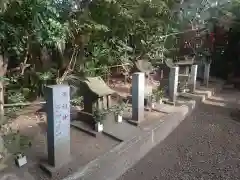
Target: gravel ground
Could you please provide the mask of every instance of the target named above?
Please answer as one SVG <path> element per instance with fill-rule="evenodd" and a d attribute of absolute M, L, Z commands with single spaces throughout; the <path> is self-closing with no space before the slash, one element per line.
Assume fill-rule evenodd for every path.
<path fill-rule="evenodd" d="M 240 114 L 237 109 L 240 96 L 239 92 L 231 90 L 227 90 L 222 92 L 218 97 L 209 99 L 207 104 L 200 104 L 190 116 L 168 137 L 161 144 L 156 147 L 131 169 L 126 172 L 119 180 L 132 180 L 136 179 L 141 180 L 234 180 L 240 179 L 240 123 L 238 122 L 240 119 Z"/>

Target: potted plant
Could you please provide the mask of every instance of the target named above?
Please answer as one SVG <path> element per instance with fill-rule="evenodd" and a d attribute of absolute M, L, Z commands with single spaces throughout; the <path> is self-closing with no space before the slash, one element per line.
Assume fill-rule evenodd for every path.
<path fill-rule="evenodd" d="M 184 82 L 179 82 L 179 89 L 181 93 L 186 93 L 187 91 L 188 86 L 188 82 L 186 81 L 182 81 Z"/>
<path fill-rule="evenodd" d="M 95 111 L 94 109 L 93 115 L 95 123 L 95 130 L 98 132 L 102 132 L 103 130 L 103 125 L 102 121 L 103 123 L 103 119 L 105 115 L 105 114 L 104 112 L 98 109 L 96 109 Z"/>
<path fill-rule="evenodd" d="M 164 91 L 162 89 L 158 88 L 154 90 L 153 89 L 153 94 L 152 101 L 154 102 L 155 101 L 157 103 L 162 104 L 164 93 Z"/>
<path fill-rule="evenodd" d="M 113 106 L 112 110 L 113 109 L 115 120 L 119 123 L 121 123 L 123 119 L 123 112 L 126 107 L 128 103 L 128 100 L 126 103 L 122 100 L 124 99 L 120 99 L 118 104 L 114 106 Z"/>
<path fill-rule="evenodd" d="M 114 113 L 115 115 L 115 120 L 119 123 L 121 123 L 123 118 L 123 112 L 126 107 L 128 103 L 128 100 L 125 104 L 123 100 L 122 100 L 119 104 L 118 106 L 117 104 L 117 106 Z"/>
<path fill-rule="evenodd" d="M 156 96 L 154 92 L 155 91 L 153 91 L 150 97 L 149 103 L 150 109 L 154 109 L 155 108 L 156 100 Z"/>
<path fill-rule="evenodd" d="M 180 92 L 182 93 L 186 93 L 186 90 L 185 85 L 181 87 L 180 88 Z"/>
<path fill-rule="evenodd" d="M 119 105 L 120 106 L 115 106 L 114 109 L 114 117 L 116 121 L 116 122 L 121 123 L 122 122 L 123 112 L 123 108 Z"/>

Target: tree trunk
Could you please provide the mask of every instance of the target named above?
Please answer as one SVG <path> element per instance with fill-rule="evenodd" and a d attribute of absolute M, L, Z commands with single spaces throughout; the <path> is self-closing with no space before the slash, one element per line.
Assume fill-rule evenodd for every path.
<path fill-rule="evenodd" d="M 0 81 L 0 119 L 4 114 L 4 88 L 3 81 Z"/>
<path fill-rule="evenodd" d="M 0 117 L 1 115 L 0 119 L 3 115 L 4 117 L 4 76 L 6 75 L 8 63 L 8 59 L 5 56 L 0 54 L 0 78 L 1 76 L 0 85 Z"/>

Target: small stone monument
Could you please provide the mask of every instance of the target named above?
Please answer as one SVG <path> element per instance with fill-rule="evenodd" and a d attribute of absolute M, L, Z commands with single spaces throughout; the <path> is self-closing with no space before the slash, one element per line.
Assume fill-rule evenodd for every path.
<path fill-rule="evenodd" d="M 144 120 L 144 98 L 145 92 L 144 94 L 145 84 L 145 73 L 139 72 L 138 73 L 134 73 L 132 77 L 133 77 L 132 80 L 132 120 L 137 122 L 136 123 L 136 124 L 139 123 Z"/>
<path fill-rule="evenodd" d="M 207 88 L 209 84 L 210 68 L 210 63 L 205 63 L 204 68 L 204 84 Z"/>
<path fill-rule="evenodd" d="M 190 80 L 189 84 L 190 88 L 190 92 L 194 93 L 196 89 L 196 83 L 197 75 L 198 65 L 192 65 L 191 69 Z"/>
<path fill-rule="evenodd" d="M 179 67 L 172 67 L 171 69 L 170 67 L 169 82 L 169 98 L 170 102 L 173 102 L 175 104 L 177 96 L 178 81 L 179 71 Z"/>
<path fill-rule="evenodd" d="M 48 130 L 47 128 L 48 161 L 47 163 L 42 163 L 40 166 L 52 176 L 56 173 L 65 165 L 70 161 L 70 87 L 66 85 L 55 85 L 46 87 L 45 95 L 47 103 L 46 104 L 47 120 L 47 124 Z"/>

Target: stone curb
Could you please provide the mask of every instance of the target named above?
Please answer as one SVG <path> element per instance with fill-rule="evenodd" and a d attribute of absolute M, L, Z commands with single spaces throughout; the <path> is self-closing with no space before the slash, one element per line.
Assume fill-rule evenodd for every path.
<path fill-rule="evenodd" d="M 166 138 L 192 111 L 196 105 L 196 101 L 192 100 L 183 105 L 175 112 L 165 116 L 163 119 L 164 121 L 159 123 L 157 126 L 155 125 L 151 127 L 146 131 L 142 131 L 137 134 L 132 139 L 123 142 L 118 145 L 108 152 L 96 159 L 92 161 L 85 166 L 81 168 L 77 172 L 72 175 L 62 180 L 75 180 L 79 179 L 90 180 L 113 180 L 117 179 L 149 152 L 153 148 Z"/>
<path fill-rule="evenodd" d="M 211 95 L 213 95 L 218 92 L 222 89 L 222 82 L 218 87 L 209 89 L 210 93 L 208 92 L 201 95 L 188 97 L 194 99 L 187 102 L 183 105 L 177 109 L 177 111 L 169 114 L 163 117 L 161 122 L 157 126 L 156 124 L 144 131 L 139 132 L 132 138 L 127 141 L 121 143 L 106 153 L 92 161 L 85 166 L 80 168 L 77 172 L 68 177 L 62 180 L 78 180 L 82 179 L 87 180 L 116 180 L 130 168 L 146 155 L 149 151 L 160 143 L 191 113 L 198 104 L 206 99 Z"/>

